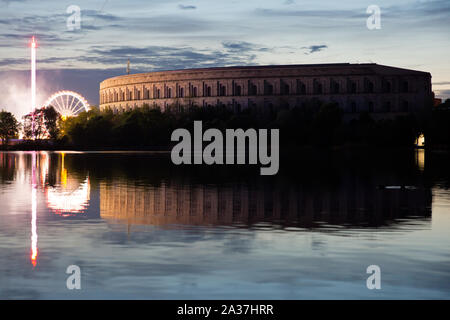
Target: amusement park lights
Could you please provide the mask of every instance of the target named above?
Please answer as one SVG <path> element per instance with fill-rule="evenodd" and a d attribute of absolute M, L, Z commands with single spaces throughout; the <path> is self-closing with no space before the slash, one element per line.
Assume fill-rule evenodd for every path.
<path fill-rule="evenodd" d="M 47 107 L 51 106 L 64 118 L 75 116 L 84 111 L 89 111 L 90 105 L 84 97 L 78 93 L 68 90 L 63 90 L 57 92 L 50 96 L 44 104 L 43 107 Z M 35 121 L 34 116 L 37 108 L 36 99 L 36 50 L 38 46 L 35 37 L 33 36 L 30 43 L 31 53 L 31 113 L 33 116 L 32 123 L 33 133 L 35 126 Z"/>

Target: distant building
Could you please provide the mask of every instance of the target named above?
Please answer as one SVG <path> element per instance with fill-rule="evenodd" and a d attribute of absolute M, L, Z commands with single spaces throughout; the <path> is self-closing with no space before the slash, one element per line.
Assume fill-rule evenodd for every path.
<path fill-rule="evenodd" d="M 304 105 L 314 98 L 324 102 L 332 102 L 338 104 L 348 116 L 355 116 L 365 110 L 377 117 L 416 111 L 433 105 L 433 97 L 430 73 L 375 64 L 357 64 L 341 63 L 335 64 L 261 66 L 231 67 L 178 70 L 118 76 L 103 81 L 100 85 L 100 110 L 110 109 L 118 112 L 140 107 L 147 103 L 150 107 L 158 107 L 164 110 L 170 106 L 178 108 L 194 104 L 201 107 L 224 105 L 236 111 L 255 106 L 271 109 L 281 106 L 291 107 Z"/>

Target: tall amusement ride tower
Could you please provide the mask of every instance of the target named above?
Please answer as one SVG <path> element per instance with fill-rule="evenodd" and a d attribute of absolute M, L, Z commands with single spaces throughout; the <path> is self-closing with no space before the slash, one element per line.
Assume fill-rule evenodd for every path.
<path fill-rule="evenodd" d="M 36 107 L 36 52 L 37 44 L 35 40 L 35 39 L 34 35 L 32 38 L 31 45 L 31 111 L 33 116 L 32 125 L 32 131 L 34 134 L 34 114 Z"/>

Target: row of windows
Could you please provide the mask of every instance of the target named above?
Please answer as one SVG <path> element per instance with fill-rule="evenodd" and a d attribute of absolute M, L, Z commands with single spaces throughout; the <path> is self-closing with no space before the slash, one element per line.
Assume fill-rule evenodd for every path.
<path fill-rule="evenodd" d="M 358 86 L 356 81 L 348 79 L 345 92 L 339 82 L 333 79 L 329 80 L 329 90 L 324 90 L 324 85 L 323 81 L 315 80 L 314 79 L 310 93 L 317 95 L 327 93 L 335 94 L 344 93 L 352 94 L 361 93 L 375 93 L 375 88 L 374 83 L 367 78 L 364 78 L 362 86 L 358 92 Z M 163 95 L 160 88 L 153 87 L 153 99 L 168 98 L 176 98 L 199 97 L 199 91 L 197 86 L 189 84 L 187 95 L 184 87 L 176 86 L 176 88 L 168 87 L 164 87 Z M 125 91 L 105 93 L 101 95 L 101 103 L 117 102 L 133 100 L 150 99 L 150 90 L 145 88 L 141 99 L 141 91 L 137 89 L 133 91 Z M 216 86 L 217 92 L 213 95 L 212 86 L 207 84 L 203 83 L 202 94 L 203 97 L 222 96 L 242 96 L 244 93 L 243 86 L 232 81 L 231 92 L 228 91 L 227 85 L 218 81 Z M 307 84 L 301 80 L 297 79 L 295 83 L 295 88 L 291 88 L 290 84 L 283 80 L 280 80 L 280 89 L 278 94 L 285 95 L 307 95 Z M 264 79 L 264 82 L 261 94 L 268 96 L 277 94 L 273 83 Z M 258 85 L 250 80 L 247 82 L 248 96 L 254 96 L 259 95 Z M 383 80 L 381 84 L 381 92 L 385 93 L 389 93 L 393 92 L 391 81 Z M 408 81 L 401 81 L 398 92 L 409 92 L 410 90 Z"/>

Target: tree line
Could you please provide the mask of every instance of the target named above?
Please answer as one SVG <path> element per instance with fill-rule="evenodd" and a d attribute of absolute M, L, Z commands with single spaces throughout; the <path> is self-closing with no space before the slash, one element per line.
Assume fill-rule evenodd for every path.
<path fill-rule="evenodd" d="M 350 144 L 376 146 L 396 146 L 409 147 L 414 145 L 415 140 L 421 133 L 425 134 L 427 146 L 450 146 L 450 98 L 441 105 L 425 112 L 397 116 L 391 119 L 376 120 L 367 112 L 360 113 L 350 121 L 344 121 L 344 112 L 335 104 L 313 100 L 299 107 L 290 108 L 281 106 L 273 108 L 265 108 L 261 106 L 250 107 L 238 112 L 232 110 L 226 106 L 170 108 L 164 111 L 146 105 L 141 108 L 119 113 L 109 111 L 101 111 L 97 108 L 63 120 L 55 110 L 51 107 L 36 110 L 34 114 L 27 115 L 20 124 L 10 112 L 0 111 L 0 137 L 6 146 L 9 140 L 18 137 L 20 131 L 26 140 L 51 142 L 56 147 L 83 149 L 141 149 L 166 148 L 171 145 L 170 139 L 172 131 L 178 128 L 192 129 L 194 120 L 201 120 L 205 130 L 209 128 L 225 129 L 276 128 L 280 129 L 280 143 L 287 147 L 310 146 L 337 146 Z M 33 118 L 36 125 L 32 126 Z"/>

